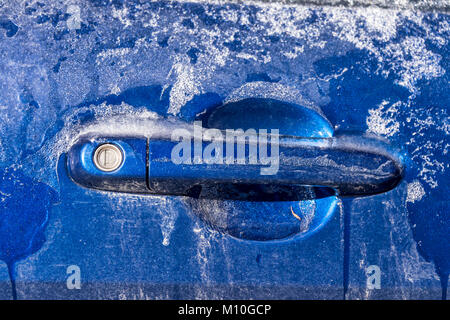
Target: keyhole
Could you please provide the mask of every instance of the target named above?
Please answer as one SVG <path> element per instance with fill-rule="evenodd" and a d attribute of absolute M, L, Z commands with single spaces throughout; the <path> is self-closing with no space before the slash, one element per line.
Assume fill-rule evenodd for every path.
<path fill-rule="evenodd" d="M 94 162 L 97 168 L 103 171 L 113 171 L 117 169 L 121 165 L 123 157 L 122 153 L 118 147 L 112 144 L 103 144 L 98 147 L 95 152 L 94 157 Z"/>

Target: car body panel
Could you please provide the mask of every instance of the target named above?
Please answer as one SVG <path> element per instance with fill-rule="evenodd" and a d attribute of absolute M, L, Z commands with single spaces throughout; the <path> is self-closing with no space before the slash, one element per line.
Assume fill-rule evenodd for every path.
<path fill-rule="evenodd" d="M 448 210 L 449 60 L 450 19 L 444 8 L 423 11 L 416 8 L 345 7 L 253 2 L 248 4 L 191 2 L 85 1 L 71 5 L 53 0 L 47 4 L 35 2 L 29 4 L 5 3 L 0 6 L 0 113 L 0 163 L 2 169 L 0 247 L 0 298 L 11 299 L 10 271 L 14 270 L 18 299 L 177 299 L 181 298 L 362 299 L 441 299 L 450 269 L 450 218 Z M 67 168 L 67 151 L 92 122 L 99 132 L 140 133 L 139 121 L 149 117 L 176 118 L 190 123 L 221 104 L 248 98 L 271 99 L 313 108 L 329 122 L 336 133 L 373 134 L 383 138 L 401 152 L 406 172 L 401 183 L 391 191 L 367 197 L 338 198 L 326 224 L 313 235 L 269 242 L 238 239 L 215 229 L 199 217 L 197 210 L 207 208 L 218 214 L 226 211 L 222 205 L 207 207 L 210 203 L 194 203 L 185 197 L 143 195 L 101 191 L 82 187 L 70 179 Z M 279 212 L 289 215 L 291 209 L 303 214 L 314 202 L 231 203 L 232 208 L 269 215 Z M 6 184 L 13 178 L 31 185 L 44 201 L 25 206 L 30 195 Z M 81 290 L 68 287 L 74 264 L 81 271 Z M 45 241 L 30 231 L 22 239 L 10 230 L 22 230 L 25 225 L 45 233 Z M 285 124 L 292 130 L 303 125 L 294 115 Z M 372 275 L 380 270 L 380 279 Z"/>

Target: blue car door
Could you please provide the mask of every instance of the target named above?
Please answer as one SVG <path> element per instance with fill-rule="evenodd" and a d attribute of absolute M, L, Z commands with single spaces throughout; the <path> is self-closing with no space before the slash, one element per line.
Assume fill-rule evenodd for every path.
<path fill-rule="evenodd" d="M 449 168 L 450 20 L 445 0 L 429 7 L 413 1 L 398 5 L 321 5 L 320 1 L 284 3 L 274 1 L 245 3 L 196 1 L 81 1 L 70 3 L 54 1 L 43 2 L 3 3 L 0 10 L 0 299 L 446 299 L 450 262 Z"/>

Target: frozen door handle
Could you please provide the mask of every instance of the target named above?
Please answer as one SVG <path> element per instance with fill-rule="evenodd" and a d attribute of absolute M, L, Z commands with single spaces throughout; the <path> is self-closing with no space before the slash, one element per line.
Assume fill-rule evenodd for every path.
<path fill-rule="evenodd" d="M 245 164 L 228 164 L 224 163 L 216 164 L 199 163 L 175 164 L 171 159 L 171 153 L 177 142 L 165 140 L 149 140 L 149 151 L 148 180 L 149 188 L 152 193 L 188 195 L 193 185 L 208 186 L 216 184 L 232 184 L 285 186 L 319 186 L 333 188 L 340 196 L 368 195 L 385 192 L 395 187 L 401 179 L 403 170 L 400 160 L 389 150 L 389 146 L 383 142 L 372 138 L 353 136 L 344 136 L 329 138 L 306 138 L 279 136 L 277 148 L 279 153 L 270 157 L 271 162 L 261 163 L 259 153 L 256 161 L 252 164 L 246 151 Z M 249 150 L 248 142 L 245 147 Z M 269 144 L 268 149 L 274 148 Z M 205 148 L 209 143 L 204 143 Z M 235 149 L 239 148 L 238 144 Z"/>
<path fill-rule="evenodd" d="M 68 168 L 70 177 L 76 182 L 84 187 L 108 191 L 126 192 L 133 193 L 148 193 L 146 177 L 147 147 L 147 137 L 126 137 L 122 136 L 114 137 L 110 136 L 106 137 L 96 134 L 90 134 L 82 137 L 72 146 L 68 153 Z"/>
<path fill-rule="evenodd" d="M 68 154 L 68 168 L 71 178 L 77 183 L 85 187 L 109 191 L 171 195 L 193 196 L 208 195 L 203 191 L 220 186 L 229 186 L 222 189 L 227 191 L 215 194 L 214 197 L 234 198 L 231 194 L 236 186 L 245 186 L 239 191 L 248 190 L 252 193 L 281 190 L 280 194 L 285 195 L 287 189 L 302 186 L 319 186 L 331 188 L 340 196 L 363 196 L 389 191 L 399 183 L 403 174 L 403 167 L 400 159 L 388 144 L 375 138 L 360 136 L 339 136 L 327 138 L 307 138 L 267 134 L 268 157 L 263 157 L 261 153 L 265 145 L 260 143 L 257 136 L 252 139 L 233 141 L 235 159 L 231 161 L 226 146 L 230 141 L 225 132 L 216 130 L 222 134 L 214 138 L 215 146 L 223 146 L 215 151 L 222 152 L 214 163 L 203 158 L 205 152 L 212 141 L 195 139 L 185 142 L 183 152 L 191 154 L 178 154 L 181 158 L 174 159 L 174 150 L 179 151 L 180 141 L 172 139 L 170 134 L 147 137 L 102 136 L 101 134 L 92 134 L 82 137 L 73 145 Z M 238 149 L 245 150 L 244 157 L 237 159 Z M 111 171 L 109 166 L 115 167 Z"/>

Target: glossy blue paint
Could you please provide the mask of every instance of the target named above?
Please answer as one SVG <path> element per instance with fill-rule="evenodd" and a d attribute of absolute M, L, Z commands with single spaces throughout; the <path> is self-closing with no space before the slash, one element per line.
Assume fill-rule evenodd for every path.
<path fill-rule="evenodd" d="M 3 58 L 0 62 L 0 149 L 1 181 L 0 256 L 0 298 L 11 299 L 10 275 L 16 274 L 18 298 L 334 298 L 363 299 L 445 298 L 450 264 L 450 218 L 448 212 L 448 108 L 450 104 L 449 83 L 449 16 L 445 13 L 359 8 L 326 8 L 301 6 L 156 2 L 141 4 L 133 1 L 104 3 L 86 1 L 81 4 L 79 26 L 73 13 L 67 13 L 67 5 L 54 2 L 3 6 L 0 10 L 0 50 Z M 405 170 L 404 180 L 392 191 L 368 197 L 339 200 L 327 196 L 313 202 L 300 201 L 244 202 L 113 193 L 84 188 L 69 179 L 66 153 L 87 123 L 106 121 L 110 117 L 161 116 L 168 120 L 177 118 L 190 123 L 229 102 L 250 98 L 283 100 L 285 107 L 308 100 L 319 109 L 336 133 L 353 131 L 362 136 L 367 131 L 383 136 L 393 148 L 401 148 Z M 291 215 L 291 208 L 304 219 L 314 206 L 323 206 L 336 208 L 325 225 L 309 237 L 288 236 L 303 225 Z M 82 290 L 67 290 L 67 266 L 81 266 Z M 368 289 L 366 269 L 373 264 L 381 268 L 381 289 Z M 266 118 L 253 109 L 240 123 L 255 126 Z M 278 233 L 288 238 L 283 241 L 256 241 L 237 238 L 257 238 Z M 259 212 L 263 218 L 251 229 L 240 230 L 240 221 L 252 221 Z M 301 131 L 297 119 L 285 118 L 283 128 Z M 260 221 L 277 222 L 275 212 L 281 212 L 282 229 Z M 60 203 L 54 203 L 53 188 L 59 193 Z M 221 123 L 224 114 L 214 120 L 214 127 Z"/>
<path fill-rule="evenodd" d="M 15 273 L 15 264 L 19 261 L 38 251 L 46 240 L 44 232 L 48 222 L 48 216 L 52 206 L 57 200 L 57 194 L 53 189 L 28 177 L 19 168 L 2 168 L 0 171 L 0 185 L 1 195 L 0 200 L 1 204 L 0 209 L 0 259 L 7 264 L 9 276 L 12 284 L 12 292 L 13 298 L 17 297 L 15 285 L 16 276 Z"/>
<path fill-rule="evenodd" d="M 273 99 L 250 98 L 228 103 L 215 107 L 209 108 L 208 111 L 198 117 L 200 121 L 204 119 L 206 128 L 215 128 L 223 130 L 230 129 L 241 129 L 245 130 L 250 129 L 278 129 L 280 134 L 300 137 L 325 138 L 333 136 L 334 129 L 325 117 L 321 115 L 315 110 L 311 106 L 295 104 Z"/>

